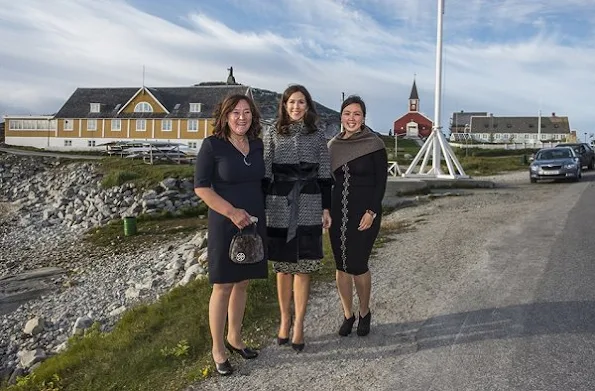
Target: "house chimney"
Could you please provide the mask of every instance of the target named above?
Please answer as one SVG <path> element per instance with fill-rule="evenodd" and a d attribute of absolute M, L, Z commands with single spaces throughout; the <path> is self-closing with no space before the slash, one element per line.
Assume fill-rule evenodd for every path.
<path fill-rule="evenodd" d="M 552 117 L 555 117 L 556 115 L 556 113 L 554 112 L 552 112 Z"/>

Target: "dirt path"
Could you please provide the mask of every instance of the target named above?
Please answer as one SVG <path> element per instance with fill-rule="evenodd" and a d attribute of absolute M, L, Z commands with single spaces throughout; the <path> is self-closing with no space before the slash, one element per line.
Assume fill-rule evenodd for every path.
<path fill-rule="evenodd" d="M 552 185 L 528 186 L 526 172 L 491 178 L 498 181 L 506 180 L 509 186 L 501 188 L 467 191 L 462 196 L 441 198 L 416 207 L 399 210 L 384 219 L 383 224 L 397 222 L 410 224 L 411 230 L 393 236 L 384 247 L 380 248 L 371 263 L 373 281 L 371 310 L 373 314 L 372 333 L 364 339 L 353 334 L 346 338 L 338 337 L 337 331 L 342 319 L 342 313 L 334 283 L 318 284 L 313 290 L 306 322 L 306 349 L 298 355 L 291 348 L 275 346 L 272 337 L 271 345 L 262 349 L 260 358 L 250 361 L 234 361 L 239 374 L 226 378 L 216 376 L 188 390 L 329 390 L 384 389 L 387 374 L 383 369 L 386 362 L 408 365 L 406 358 L 417 351 L 416 333 L 426 320 L 440 314 L 446 302 L 471 284 L 482 284 L 472 278 L 486 253 L 486 243 L 512 225 L 522 222 L 525 217 L 538 210 L 553 194 L 560 191 L 560 186 Z"/>

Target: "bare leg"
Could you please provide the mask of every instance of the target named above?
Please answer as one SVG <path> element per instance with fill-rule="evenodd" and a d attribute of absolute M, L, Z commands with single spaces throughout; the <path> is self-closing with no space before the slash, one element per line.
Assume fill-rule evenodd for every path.
<path fill-rule="evenodd" d="M 212 292 L 209 303 L 209 323 L 212 340 L 212 353 L 214 361 L 218 363 L 223 363 L 227 358 L 224 343 L 224 331 L 228 309 L 228 305 L 234 284 L 213 284 Z"/>
<path fill-rule="evenodd" d="M 292 342 L 298 344 L 303 343 L 304 339 L 303 331 L 305 314 L 306 314 L 310 288 L 310 275 L 299 273 L 294 276 L 294 290 L 295 312 L 295 317 L 294 330 Z"/>
<path fill-rule="evenodd" d="M 277 273 L 276 277 L 277 285 L 278 300 L 280 309 L 281 320 L 280 321 L 280 326 L 278 336 L 280 338 L 288 338 L 291 325 L 291 307 L 293 284 L 293 275 L 285 273 Z"/>
<path fill-rule="evenodd" d="M 369 311 L 370 298 L 371 294 L 371 274 L 369 270 L 365 273 L 354 277 L 355 286 L 356 290 L 359 300 L 359 306 L 360 316 L 363 317 L 367 315 Z"/>
<path fill-rule="evenodd" d="M 336 283 L 341 302 L 343 307 L 345 319 L 350 319 L 352 315 L 353 297 L 353 276 L 340 270 L 336 270 Z"/>
<path fill-rule="evenodd" d="M 241 331 L 242 327 L 242 323 L 245 311 L 247 296 L 247 289 L 249 281 L 245 280 L 234 284 L 230 297 L 228 307 L 228 326 L 227 339 L 232 346 L 241 349 L 245 348 L 246 346 L 242 339 Z"/>

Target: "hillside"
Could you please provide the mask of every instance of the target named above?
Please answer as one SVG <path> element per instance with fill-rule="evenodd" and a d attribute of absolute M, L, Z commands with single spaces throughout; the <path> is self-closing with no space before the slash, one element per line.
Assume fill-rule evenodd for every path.
<path fill-rule="evenodd" d="M 255 87 L 251 87 L 255 101 L 261 113 L 263 119 L 265 123 L 270 123 L 274 121 L 276 117 L 278 107 L 278 103 L 281 98 L 281 93 L 276 92 Z M 318 102 L 314 101 L 316 105 L 316 109 L 319 116 L 319 127 L 325 131 L 326 138 L 329 139 L 333 137 L 340 129 L 340 113 L 323 105 Z M 196 84 L 196 86 L 215 85 L 223 85 L 228 84 L 225 82 L 209 81 L 211 82 L 203 82 Z"/>
<path fill-rule="evenodd" d="M 281 94 L 276 92 L 253 87 L 252 90 L 254 98 L 261 112 L 263 119 L 267 122 L 273 121 L 276 117 L 278 107 L 278 103 L 281 98 Z M 326 137 L 330 139 L 333 136 L 340 130 L 340 114 L 336 111 L 329 108 L 315 101 L 317 111 L 320 118 L 319 125 L 325 132 Z"/>

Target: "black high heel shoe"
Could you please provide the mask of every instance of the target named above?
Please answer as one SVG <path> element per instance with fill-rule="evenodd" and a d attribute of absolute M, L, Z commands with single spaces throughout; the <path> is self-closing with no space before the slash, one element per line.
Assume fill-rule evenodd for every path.
<path fill-rule="evenodd" d="M 287 345 L 289 342 L 289 337 L 285 338 L 283 338 L 277 337 L 277 343 L 280 347 L 282 345 Z"/>
<path fill-rule="evenodd" d="M 299 352 L 303 351 L 304 347 L 305 347 L 305 343 L 293 343 L 292 341 L 291 346 L 294 351 Z"/>
<path fill-rule="evenodd" d="M 224 361 L 226 362 L 220 363 L 215 362 L 216 370 L 220 375 L 224 376 L 228 376 L 232 374 L 233 372 L 233 368 L 230 363 L 229 360 Z"/>
<path fill-rule="evenodd" d="M 277 335 L 277 343 L 279 346 L 286 345 L 289 343 L 289 337 L 282 338 Z M 291 329 L 291 325 L 293 322 L 293 315 L 290 319 L 290 327 L 288 331 L 288 334 Z"/>
<path fill-rule="evenodd" d="M 349 319 L 345 318 L 344 319 L 338 333 L 339 335 L 345 337 L 349 335 L 352 331 L 352 329 L 356 319 L 354 313 Z"/>
<path fill-rule="evenodd" d="M 236 353 L 240 354 L 241 357 L 245 359 L 253 359 L 257 357 L 258 356 L 258 352 L 254 350 L 247 347 L 241 349 L 233 347 L 226 339 L 224 342 L 227 349 L 228 349 L 232 352 L 236 352 Z"/>
<path fill-rule="evenodd" d="M 359 318 L 357 330 L 357 335 L 360 336 L 364 336 L 368 335 L 370 331 L 371 315 L 371 311 L 369 310 L 367 315 L 362 318 L 360 313 Z"/>

